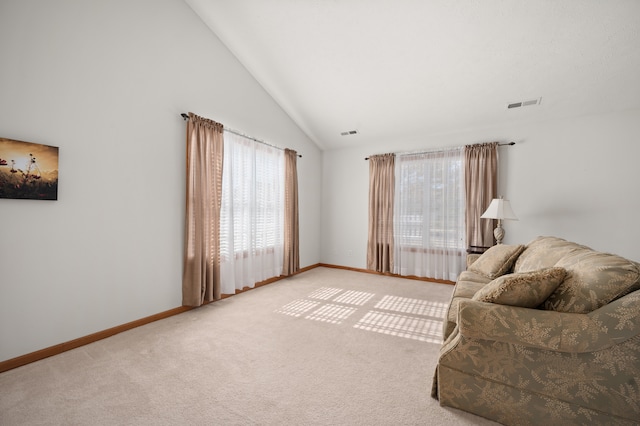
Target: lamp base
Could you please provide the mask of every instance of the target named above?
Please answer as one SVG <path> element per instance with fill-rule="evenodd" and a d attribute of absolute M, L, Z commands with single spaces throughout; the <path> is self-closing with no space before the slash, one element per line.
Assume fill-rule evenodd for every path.
<path fill-rule="evenodd" d="M 501 219 L 498 219 L 498 224 L 496 228 L 494 230 L 494 235 L 497 244 L 502 244 L 502 242 L 505 232 L 503 228 L 502 229 Z"/>

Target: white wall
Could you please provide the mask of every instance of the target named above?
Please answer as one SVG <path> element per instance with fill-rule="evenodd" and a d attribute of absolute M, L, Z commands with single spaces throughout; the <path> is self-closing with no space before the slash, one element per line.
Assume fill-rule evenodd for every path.
<path fill-rule="evenodd" d="M 525 243 L 539 235 L 554 235 L 587 245 L 597 250 L 612 252 L 640 262 L 640 229 L 637 218 L 640 208 L 640 165 L 640 109 L 571 119 L 488 128 L 442 135 L 428 135 L 421 141 L 394 141 L 384 146 L 325 151 L 323 165 L 323 217 L 322 262 L 360 268 L 366 268 L 368 177 L 368 163 L 363 157 L 375 154 L 494 141 L 515 141 L 518 145 L 499 148 L 501 171 L 498 192 L 510 200 L 519 221 L 504 221 L 505 243 Z"/>
<path fill-rule="evenodd" d="M 320 262 L 320 229 L 321 153 L 181 0 L 40 1 L 4 0 L 0 3 L 0 137 L 60 146 L 59 195 L 58 201 L 0 200 L 0 357 L 2 361 L 180 306 L 181 299 L 184 193 L 185 124 L 178 114 L 191 111 L 280 146 L 294 148 L 304 156 L 299 161 L 301 267 Z"/>

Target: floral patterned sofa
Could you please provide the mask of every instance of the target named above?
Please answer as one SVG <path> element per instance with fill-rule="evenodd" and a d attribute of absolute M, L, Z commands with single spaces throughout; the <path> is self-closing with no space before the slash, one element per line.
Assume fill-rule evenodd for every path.
<path fill-rule="evenodd" d="M 640 264 L 615 255 L 598 252 L 584 246 L 555 237 L 540 237 L 525 245 L 497 245 L 481 255 L 459 276 L 443 326 L 444 341 L 433 381 L 432 396 L 439 399 L 440 405 L 458 408 L 504 424 L 522 425 L 589 424 L 623 425 L 640 424 Z"/>

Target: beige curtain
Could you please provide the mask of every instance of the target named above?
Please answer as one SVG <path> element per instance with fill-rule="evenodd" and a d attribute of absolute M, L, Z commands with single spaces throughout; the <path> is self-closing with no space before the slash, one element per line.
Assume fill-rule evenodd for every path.
<path fill-rule="evenodd" d="M 494 220 L 482 219 L 480 217 L 489 205 L 493 198 L 497 198 L 498 168 L 498 161 L 497 142 L 469 145 L 465 146 L 465 186 L 466 208 L 466 236 L 468 246 L 489 247 L 494 245 L 493 231 L 495 226 Z"/>
<path fill-rule="evenodd" d="M 289 149 L 285 149 L 285 201 L 284 234 L 284 257 L 283 270 L 282 274 L 286 276 L 291 275 L 299 271 L 299 223 L 298 200 L 297 156 L 297 152 Z"/>
<path fill-rule="evenodd" d="M 223 145 L 223 125 L 190 113 L 187 128 L 187 170 L 185 239 L 183 271 L 183 306 L 200 306 L 206 301 L 212 301 L 220 298 L 219 265 L 219 226 L 222 189 Z"/>
<path fill-rule="evenodd" d="M 372 155 L 369 159 L 369 226 L 367 256 L 367 268 L 380 272 L 393 272 L 393 213 L 395 182 L 395 154 Z"/>

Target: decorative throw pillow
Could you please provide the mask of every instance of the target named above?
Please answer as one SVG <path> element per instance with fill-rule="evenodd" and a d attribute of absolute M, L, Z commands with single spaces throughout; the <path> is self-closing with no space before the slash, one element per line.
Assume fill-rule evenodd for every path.
<path fill-rule="evenodd" d="M 545 302 L 544 308 L 548 310 L 575 313 L 589 313 L 638 288 L 640 281 L 640 269 L 638 264 L 616 255 L 594 251 L 589 249 L 584 249 L 571 252 L 558 261 L 556 266 L 566 268 L 567 276 L 560 286 L 555 290 Z"/>
<path fill-rule="evenodd" d="M 564 280 L 566 273 L 565 268 L 553 267 L 536 271 L 504 275 L 492 281 L 481 289 L 473 296 L 473 300 L 498 304 L 531 308 L 535 308 L 541 305 L 556 289 Z"/>
<path fill-rule="evenodd" d="M 493 279 L 505 274 L 510 271 L 514 263 L 525 247 L 524 245 L 508 245 L 500 244 L 491 247 L 485 252 L 474 262 L 470 265 L 469 270 L 486 276 Z"/>
<path fill-rule="evenodd" d="M 518 258 L 513 267 L 513 272 L 517 273 L 534 271 L 550 267 L 557 266 L 556 263 L 566 255 L 572 251 L 586 248 L 586 247 L 573 242 L 557 237 L 538 237 L 526 245 L 526 248 Z"/>

